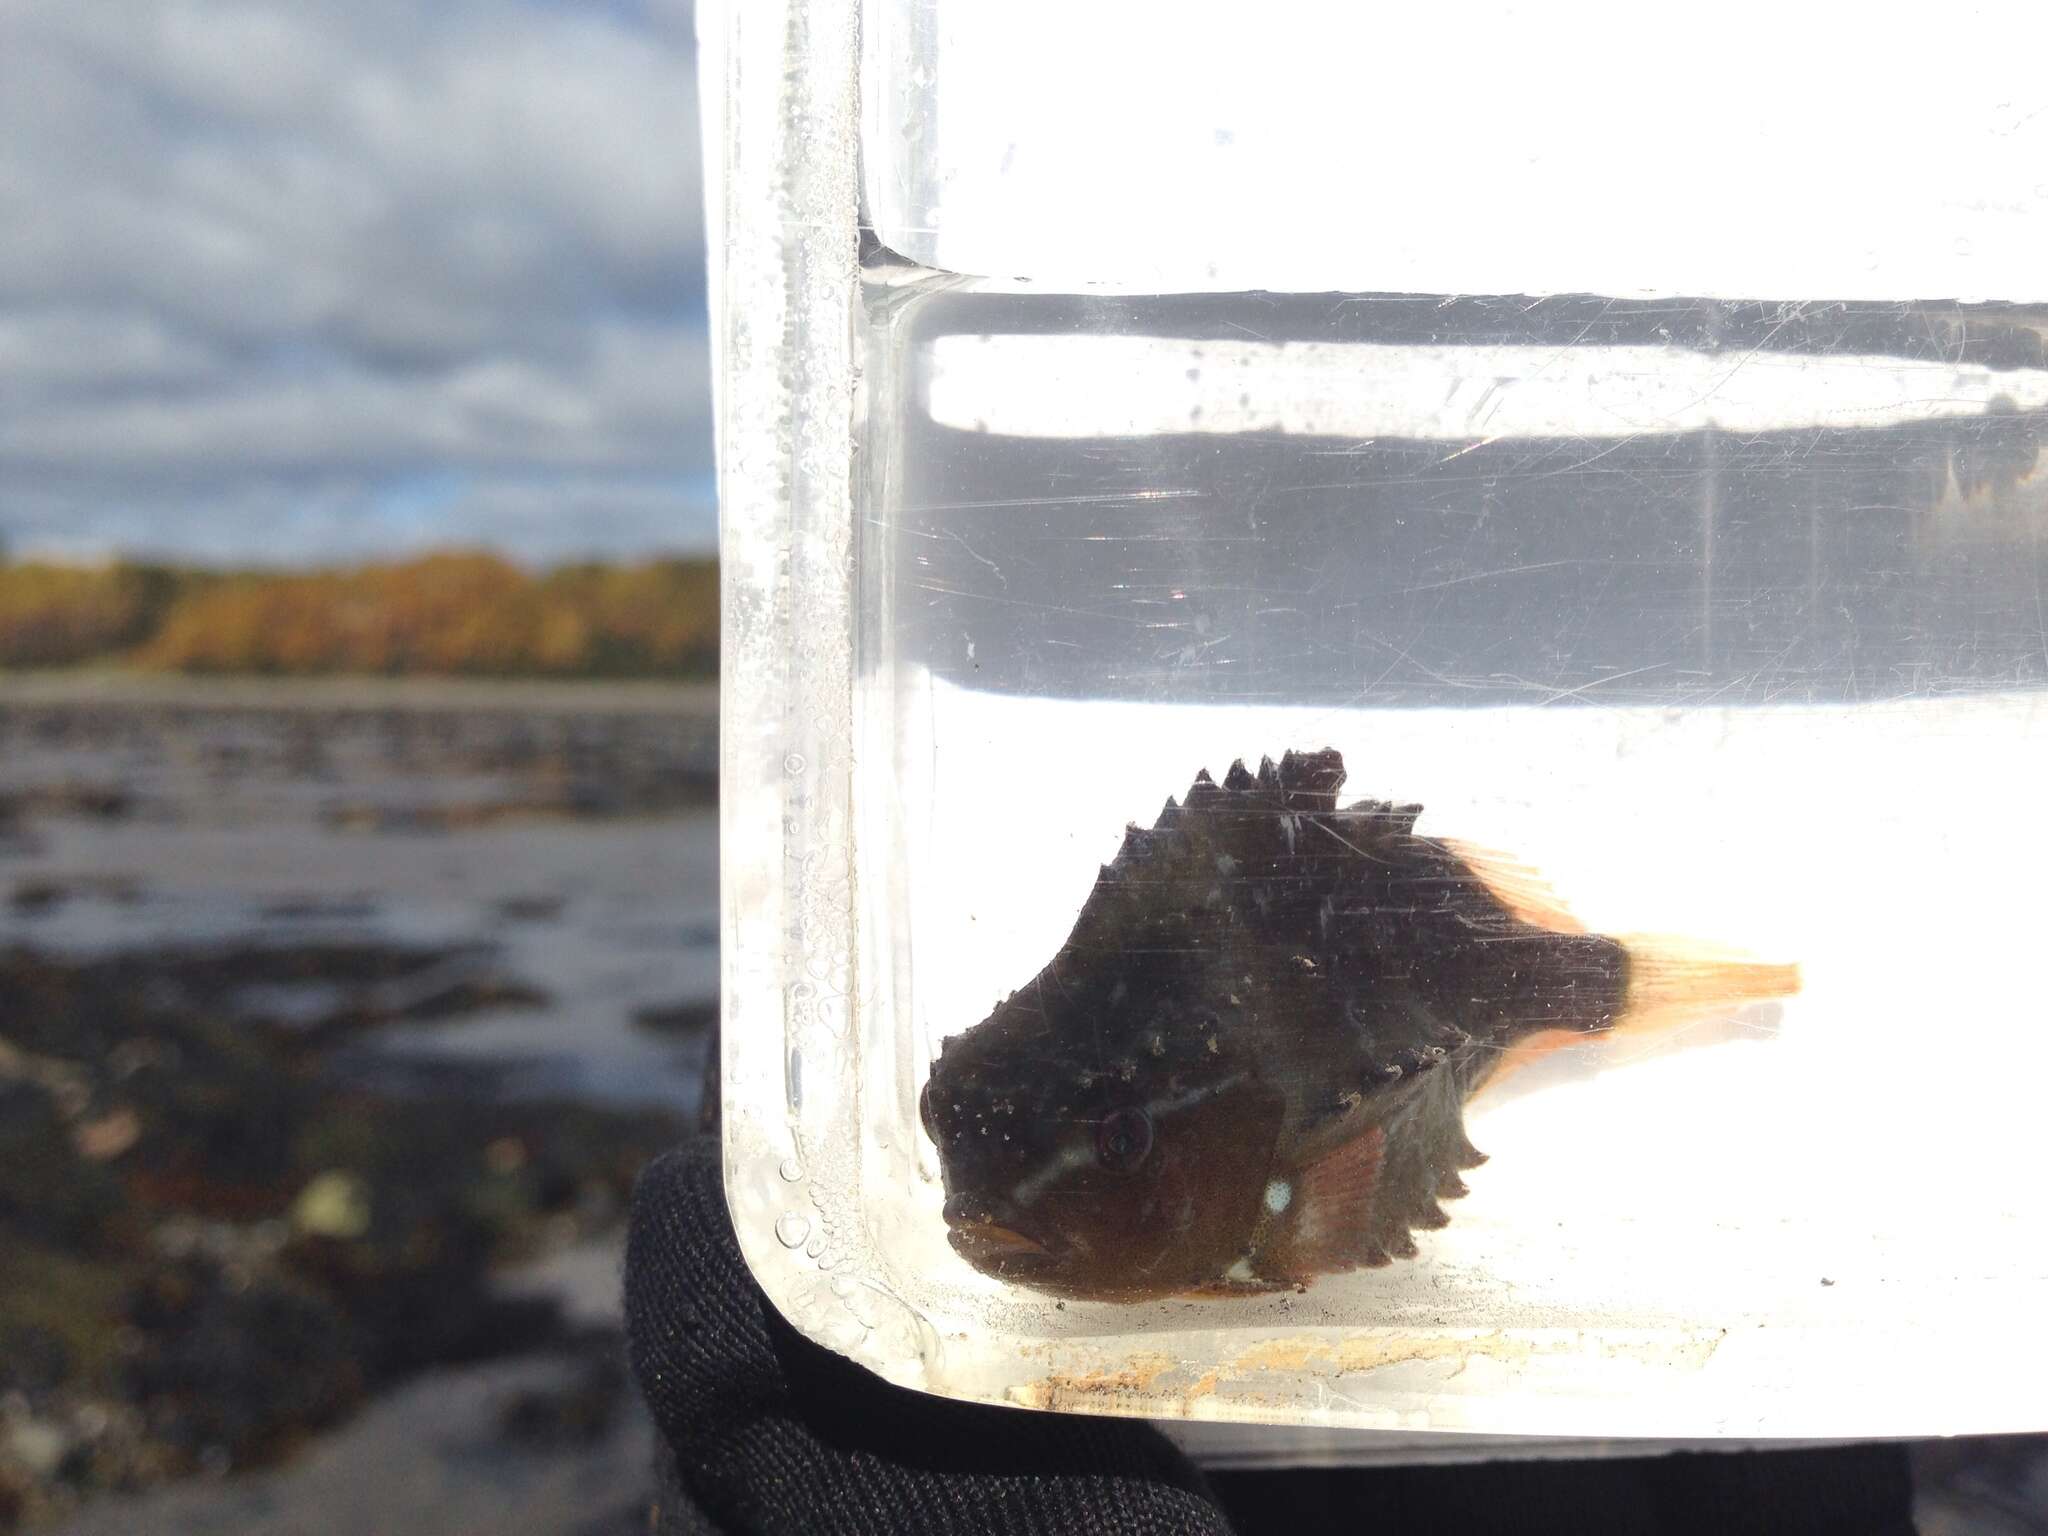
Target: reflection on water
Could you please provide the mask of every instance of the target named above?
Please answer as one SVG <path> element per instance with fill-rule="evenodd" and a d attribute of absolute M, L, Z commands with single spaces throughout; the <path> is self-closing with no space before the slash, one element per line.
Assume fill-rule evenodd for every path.
<path fill-rule="evenodd" d="M 710 814 L 715 730 L 706 695 L 668 690 L 508 689 L 196 686 L 161 682 L 108 692 L 22 684 L 0 694 L 0 944 L 76 954 L 261 942 L 288 947 L 338 941 L 482 948 L 548 1005 L 477 1010 L 461 1028 L 383 1029 L 358 1064 L 433 1056 L 491 1064 L 520 1092 L 561 1092 L 685 1108 L 698 1090 L 695 1060 L 632 1022 L 636 1013 L 709 997 L 716 989 L 715 831 Z M 281 1017 L 323 1007 L 319 996 L 273 997 Z"/>

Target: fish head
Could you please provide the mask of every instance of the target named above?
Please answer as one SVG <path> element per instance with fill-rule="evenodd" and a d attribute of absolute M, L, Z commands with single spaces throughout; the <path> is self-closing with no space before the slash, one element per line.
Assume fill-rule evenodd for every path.
<path fill-rule="evenodd" d="M 1119 1028 L 1112 1009 L 1090 1021 L 1072 1012 L 1088 1001 L 1088 988 L 1049 1007 L 1037 987 L 1001 1006 L 982 1024 L 946 1042 L 921 1096 L 921 1120 L 940 1155 L 950 1242 L 977 1271 L 1034 1290 L 1067 1297 L 1131 1300 L 1181 1294 L 1220 1282 L 1251 1243 L 1284 1109 L 1283 1097 L 1262 1082 L 1256 1062 L 1224 1040 L 1216 1019 L 1197 1008 L 1157 1006 L 1138 1025 Z"/>

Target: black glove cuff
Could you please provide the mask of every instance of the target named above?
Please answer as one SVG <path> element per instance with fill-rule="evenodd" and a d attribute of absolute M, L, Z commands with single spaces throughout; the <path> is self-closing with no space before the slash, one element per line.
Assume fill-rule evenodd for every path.
<path fill-rule="evenodd" d="M 799 1335 L 768 1303 L 743 1265 L 725 1206 L 715 1143 L 704 1140 L 659 1159 L 645 1171 L 636 1190 L 627 1261 L 626 1293 L 631 1364 L 671 1454 L 658 1529 L 663 1532 L 934 1533 L 1225 1533 L 1230 1529 L 1194 1467 L 1150 1425 L 958 1404 L 895 1388 Z"/>

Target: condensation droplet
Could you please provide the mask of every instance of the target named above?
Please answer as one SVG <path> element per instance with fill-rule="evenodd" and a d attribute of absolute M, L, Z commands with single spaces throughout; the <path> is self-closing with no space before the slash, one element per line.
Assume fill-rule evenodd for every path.
<path fill-rule="evenodd" d="M 791 752 L 784 757 L 783 766 L 786 773 L 792 776 L 801 775 L 807 767 L 807 761 L 801 753 Z"/>
<path fill-rule="evenodd" d="M 801 1181 L 804 1176 L 804 1172 L 801 1162 L 794 1156 L 784 1157 L 778 1167 L 778 1174 L 784 1181 L 792 1183 Z"/>
<path fill-rule="evenodd" d="M 773 1228 L 776 1237 L 785 1247 L 793 1249 L 802 1245 L 811 1231 L 808 1219 L 798 1213 L 785 1213 L 777 1218 Z"/>
<path fill-rule="evenodd" d="M 818 1258 L 825 1252 L 826 1242 L 823 1233 L 814 1234 L 805 1248 L 806 1255 L 814 1260 Z"/>

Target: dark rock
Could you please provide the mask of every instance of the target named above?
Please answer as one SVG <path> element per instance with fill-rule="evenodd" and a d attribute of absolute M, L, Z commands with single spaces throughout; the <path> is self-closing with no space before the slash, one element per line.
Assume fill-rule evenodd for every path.
<path fill-rule="evenodd" d="M 538 894 L 502 898 L 495 905 L 496 913 L 507 922 L 553 922 L 561 917 L 565 904 L 565 898 L 557 894 Z"/>
<path fill-rule="evenodd" d="M 88 1254 L 103 1250 L 122 1212 L 125 1198 L 116 1174 L 79 1156 L 73 1145 L 69 1121 L 50 1091 L 28 1082 L 0 1079 L 0 1232 L 50 1243 L 70 1252 Z"/>
<path fill-rule="evenodd" d="M 68 899 L 70 892 L 62 883 L 45 879 L 33 878 L 16 882 L 10 903 L 17 914 L 29 917 L 41 916 L 54 911 Z"/>
<path fill-rule="evenodd" d="M 500 1432 L 507 1440 L 529 1447 L 595 1444 L 607 1436 L 617 1422 L 625 1399 L 627 1380 L 623 1362 L 623 1341 L 617 1334 L 604 1334 L 593 1340 L 562 1382 L 550 1387 L 525 1390 L 515 1395 L 500 1413 Z"/>
<path fill-rule="evenodd" d="M 672 1003 L 646 1007 L 634 1012 L 634 1023 L 642 1028 L 665 1033 L 696 1033 L 709 1028 L 716 1023 L 719 1015 L 720 1002 L 716 997 L 708 999 L 688 999 Z"/>
<path fill-rule="evenodd" d="M 74 1352 L 62 1336 L 49 1327 L 33 1322 L 14 1322 L 0 1326 L 0 1392 L 45 1393 L 60 1385 L 72 1375 L 75 1365 Z"/>
<path fill-rule="evenodd" d="M 236 1466 L 262 1460 L 311 1430 L 332 1422 L 361 1399 L 365 1383 L 360 1365 L 362 1324 L 344 1314 L 333 1299 L 278 1276 L 254 1280 L 224 1271 L 207 1258 L 195 1257 L 159 1265 L 132 1291 L 124 1320 L 137 1331 L 140 1346 L 119 1372 L 126 1397 L 143 1407 L 158 1435 L 192 1466 L 199 1465 L 208 1447 L 220 1446 Z"/>
<path fill-rule="evenodd" d="M 492 968 L 486 952 L 308 944 L 68 959 L 0 949 L 0 1389 L 33 1394 L 120 1432 L 69 1443 L 49 1473 L 0 1492 L 39 1519 L 81 1489 L 142 1486 L 168 1476 L 262 1464 L 351 1409 L 370 1391 L 428 1367 L 561 1346 L 565 1323 L 553 1298 L 505 1298 L 493 1281 L 496 1267 L 615 1222 L 639 1166 L 683 1131 L 674 1116 L 555 1101 L 505 1102 L 477 1094 L 473 1079 L 449 1080 L 400 1097 L 368 1090 L 331 1070 L 336 1048 L 387 1021 L 447 1018 L 540 995 Z M 573 1434 L 604 1416 L 605 1374 L 597 1369 L 553 1410 L 534 1404 L 520 1419 L 528 1431 Z M 328 996 L 312 1027 L 246 1004 L 265 987 Z"/>

